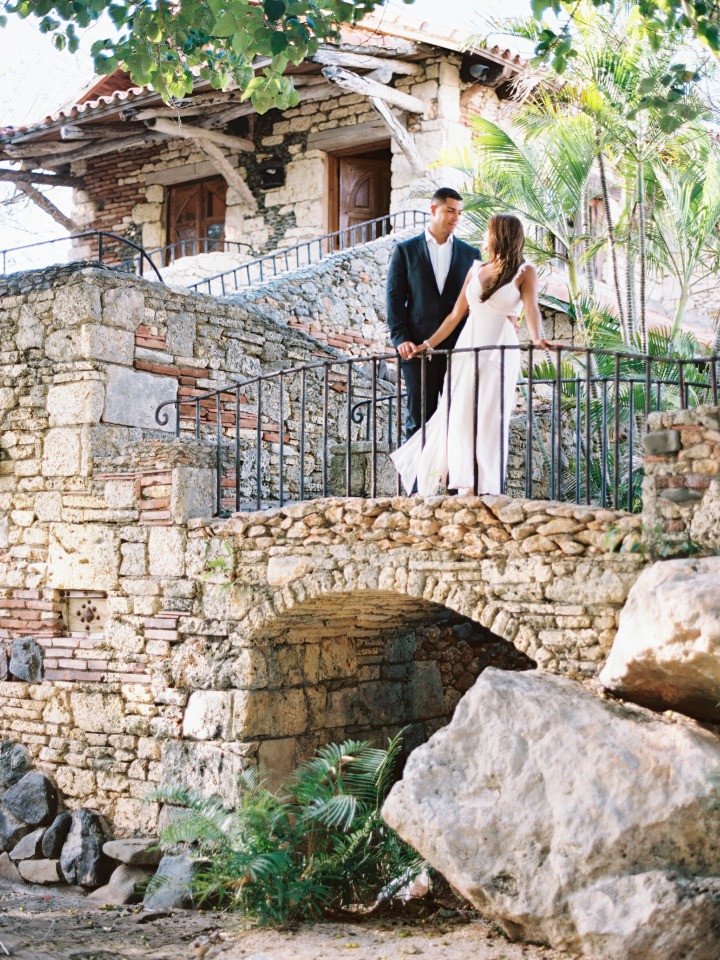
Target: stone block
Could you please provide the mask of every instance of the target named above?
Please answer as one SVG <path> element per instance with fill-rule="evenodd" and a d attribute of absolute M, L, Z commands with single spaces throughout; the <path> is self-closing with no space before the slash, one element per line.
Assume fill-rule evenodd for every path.
<path fill-rule="evenodd" d="M 68 811 L 64 811 L 57 815 L 50 825 L 44 832 L 41 846 L 43 857 L 50 859 L 58 859 L 69 830 L 71 822 L 71 815 Z"/>
<path fill-rule="evenodd" d="M 42 826 L 23 837 L 9 852 L 10 859 L 15 862 L 37 858 L 41 852 L 42 840 L 45 829 Z"/>
<path fill-rule="evenodd" d="M 258 763 L 267 785 L 270 790 L 276 790 L 286 784 L 298 763 L 298 746 L 296 738 L 287 738 L 278 740 L 266 740 L 261 743 L 258 752 Z"/>
<path fill-rule="evenodd" d="M 143 899 L 144 910 L 166 910 L 190 908 L 193 906 L 192 891 L 192 885 L 195 874 L 208 865 L 206 861 L 192 860 L 186 854 L 172 856 L 166 855 L 161 861 L 156 874 L 157 883 L 151 884 Z"/>
<path fill-rule="evenodd" d="M 56 327 L 76 327 L 82 324 L 100 322 L 101 311 L 100 292 L 99 288 L 84 281 L 77 283 L 71 283 L 57 289 L 53 305 L 53 316 Z"/>
<path fill-rule="evenodd" d="M 65 427 L 59 427 L 48 430 L 45 436 L 43 447 L 42 472 L 44 476 L 49 477 L 60 476 L 71 477 L 80 475 L 82 450 L 81 445 L 81 435 L 79 430 Z"/>
<path fill-rule="evenodd" d="M 287 555 L 285 556 L 272 556 L 268 562 L 266 578 L 269 586 L 282 586 L 307 574 L 312 569 L 312 559 L 306 556 L 296 555 Z"/>
<path fill-rule="evenodd" d="M 308 643 L 306 647 L 305 666 L 306 681 L 312 684 L 329 680 L 334 680 L 354 677 L 357 671 L 358 663 L 356 641 L 350 638 L 337 637 L 320 643 Z"/>
<path fill-rule="evenodd" d="M 9 670 L 11 675 L 17 680 L 35 683 L 41 682 L 43 678 L 43 649 L 31 636 L 13 639 L 10 650 Z"/>
<path fill-rule="evenodd" d="M 434 661 L 423 661 L 412 664 L 410 679 L 404 692 L 406 699 L 406 721 L 417 720 L 424 720 L 444 716 L 446 712 L 445 707 L 442 679 L 438 663 Z"/>
<path fill-rule="evenodd" d="M 164 408 L 169 418 L 167 424 L 161 426 L 155 419 L 155 411 L 161 403 L 175 400 L 177 396 L 177 379 L 118 367 L 110 367 L 108 371 L 105 407 L 102 418 L 103 422 L 168 432 L 175 432 L 175 417 L 174 408 Z"/>
<path fill-rule="evenodd" d="M 149 574 L 154 577 L 183 577 L 185 569 L 185 535 L 182 530 L 171 527 L 153 527 L 150 531 L 148 543 Z"/>
<path fill-rule="evenodd" d="M 308 716 L 304 693 L 303 689 L 284 689 L 273 691 L 262 690 L 244 691 L 236 691 L 234 699 L 233 736 L 236 740 L 260 737 L 285 737 L 303 734 L 307 730 Z"/>
<path fill-rule="evenodd" d="M 177 357 L 192 357 L 197 334 L 197 325 L 196 318 L 190 313 L 168 313 L 166 329 L 166 343 L 168 352 Z"/>
<path fill-rule="evenodd" d="M 25 746 L 12 740 L 0 741 L 0 789 L 7 788 L 21 779 L 30 769 L 31 765 L 29 752 Z"/>
<path fill-rule="evenodd" d="M 122 733 L 124 729 L 124 707 L 122 698 L 119 694 L 105 693 L 89 693 L 72 691 L 70 697 L 72 710 L 75 725 L 81 730 L 96 733 Z"/>
<path fill-rule="evenodd" d="M 53 783 L 43 774 L 38 771 L 31 771 L 7 790 L 3 798 L 3 803 L 6 809 L 16 818 L 33 827 L 49 824 L 53 819 L 57 811 L 58 799 L 58 792 Z"/>
<path fill-rule="evenodd" d="M 18 327 L 15 340 L 17 348 L 20 352 L 30 349 L 39 349 L 42 345 L 45 333 L 45 327 L 42 321 L 32 309 L 26 305 L 22 306 L 18 320 Z"/>
<path fill-rule="evenodd" d="M 145 320 L 145 302 L 143 292 L 135 289 L 115 288 L 104 292 L 102 296 L 102 319 L 104 323 L 114 327 L 118 327 L 134 334 L 135 330 Z"/>
<path fill-rule="evenodd" d="M 31 831 L 31 827 L 16 817 L 0 803 L 0 850 L 8 850 L 13 848 L 19 841 L 22 837 Z"/>
<path fill-rule="evenodd" d="M 105 400 L 105 387 L 99 380 L 81 380 L 77 381 L 49 386 L 47 398 L 47 408 L 51 427 L 99 423 Z"/>
<path fill-rule="evenodd" d="M 60 329 L 48 334 L 45 345 L 45 353 L 49 359 L 62 362 L 68 362 L 81 358 L 80 332 L 78 328 Z"/>
<path fill-rule="evenodd" d="M 48 555 L 48 586 L 55 589 L 87 590 L 110 590 L 116 587 L 120 555 L 117 542 L 117 534 L 113 528 L 100 524 L 66 524 L 58 523 L 51 528 Z"/>
<path fill-rule="evenodd" d="M 358 722 L 372 727 L 395 723 L 403 714 L 403 692 L 401 684 L 387 681 L 372 681 L 358 685 Z"/>
<path fill-rule="evenodd" d="M 71 826 L 60 857 L 60 869 L 68 883 L 89 887 L 98 887 L 106 881 L 112 868 L 112 862 L 103 852 L 103 847 L 106 841 L 111 838 L 111 830 L 106 820 L 94 811 L 86 809 L 78 809 L 72 815 Z"/>
<path fill-rule="evenodd" d="M 147 575 L 147 567 L 146 548 L 144 543 L 124 543 L 120 546 L 122 557 L 120 572 L 120 576 L 139 577 L 143 577 Z"/>
<path fill-rule="evenodd" d="M 175 524 L 184 524 L 188 519 L 214 516 L 215 509 L 215 488 L 214 483 L 215 471 L 210 468 L 183 467 L 175 468 L 172 472 L 172 482 L 170 504 L 171 513 Z"/>
<path fill-rule="evenodd" d="M 167 740 L 163 743 L 160 773 L 160 786 L 194 790 L 205 797 L 216 795 L 228 806 L 237 806 L 240 800 L 239 776 L 251 762 L 244 754 L 242 745 L 225 743 L 220 745 L 207 742 L 172 740 Z"/>
<path fill-rule="evenodd" d="M 104 497 L 109 509 L 127 510 L 136 508 L 135 485 L 133 480 L 110 480 L 106 482 L 104 490 Z"/>
<path fill-rule="evenodd" d="M 104 846 L 103 851 L 110 858 L 129 866 L 156 866 L 162 858 L 162 852 L 158 846 L 158 840 L 154 838 L 136 838 L 130 839 L 108 841 Z"/>
<path fill-rule="evenodd" d="M 677 453 L 681 448 L 680 432 L 672 429 L 670 430 L 661 430 L 648 433 L 643 440 L 644 450 L 647 455 L 654 456 L 668 455 Z"/>
<path fill-rule="evenodd" d="M 141 867 L 122 864 L 113 871 L 108 884 L 93 891 L 88 897 L 88 901 L 92 903 L 117 906 L 139 902 L 143 895 L 137 890 L 144 885 L 151 875 L 151 872 Z"/>
<path fill-rule="evenodd" d="M 17 866 L 13 862 L 7 852 L 2 852 L 0 855 L 0 879 L 16 883 L 22 882 L 22 877 L 18 870 Z"/>
<path fill-rule="evenodd" d="M 46 885 L 60 883 L 62 879 L 59 860 L 29 860 L 21 861 L 18 865 L 18 871 L 23 879 L 29 883 Z"/>
<path fill-rule="evenodd" d="M 190 696 L 183 720 L 183 736 L 197 740 L 226 740 L 231 738 L 231 729 L 233 710 L 233 694 L 225 691 L 196 691 Z"/>
<path fill-rule="evenodd" d="M 62 516 L 62 495 L 58 492 L 41 492 L 36 495 L 34 502 L 34 507 L 36 516 L 39 521 L 44 522 L 60 521 Z"/>
<path fill-rule="evenodd" d="M 115 804 L 113 824 L 117 832 L 132 833 L 136 831 L 146 833 L 157 829 L 160 804 L 130 797 L 120 797 Z"/>
<path fill-rule="evenodd" d="M 80 342 L 82 356 L 87 359 L 120 364 L 126 366 L 131 366 L 133 361 L 135 345 L 134 336 L 132 332 L 114 327 L 97 324 L 86 324 L 81 327 L 81 337 Z"/>

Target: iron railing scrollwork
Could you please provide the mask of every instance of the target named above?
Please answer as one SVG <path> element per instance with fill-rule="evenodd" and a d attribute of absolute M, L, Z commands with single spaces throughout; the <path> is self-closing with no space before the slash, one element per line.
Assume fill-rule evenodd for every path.
<path fill-rule="evenodd" d="M 377 355 L 363 358 L 329 359 L 269 372 L 207 392 L 164 403 L 156 410 L 156 421 L 165 427 L 173 411 L 175 434 L 211 442 L 216 449 L 215 490 L 218 514 L 334 495 L 374 497 L 381 493 L 400 493 L 399 480 L 393 480 L 393 490 L 380 490 L 380 476 L 387 454 L 402 441 L 405 399 L 401 378 L 391 381 L 383 375 L 397 355 Z M 547 352 L 531 346 L 503 346 L 448 352 L 448 375 L 452 405 L 453 357 L 469 352 L 475 356 L 475 397 L 483 375 L 482 353 L 494 351 L 503 381 L 509 352 L 521 350 L 522 368 L 513 411 L 500 408 L 498 445 L 509 420 L 510 444 L 502 453 L 497 488 L 514 495 L 638 511 L 643 470 L 642 438 L 649 413 L 718 403 L 717 357 L 664 358 L 629 352 L 563 347 Z M 424 354 L 415 360 L 423 368 L 431 359 Z M 358 466 L 365 457 L 364 475 Z"/>

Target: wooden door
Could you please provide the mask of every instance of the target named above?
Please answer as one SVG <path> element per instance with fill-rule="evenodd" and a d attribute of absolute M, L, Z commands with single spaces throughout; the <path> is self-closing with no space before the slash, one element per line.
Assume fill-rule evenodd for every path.
<path fill-rule="evenodd" d="M 220 177 L 170 187 L 169 193 L 168 214 L 168 244 L 174 245 L 167 252 L 166 262 L 171 262 L 178 257 L 223 249 L 226 207 L 226 181 Z"/>
<path fill-rule="evenodd" d="M 338 157 L 338 228 L 342 231 L 367 221 L 385 217 L 390 210 L 391 156 L 389 149 L 368 153 Z M 381 222 L 359 231 L 351 230 L 341 238 L 345 247 L 381 236 L 389 229 L 387 223 Z"/>

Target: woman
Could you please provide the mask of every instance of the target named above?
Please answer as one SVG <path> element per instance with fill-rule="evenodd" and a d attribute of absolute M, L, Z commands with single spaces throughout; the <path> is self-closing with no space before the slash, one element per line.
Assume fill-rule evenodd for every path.
<path fill-rule="evenodd" d="M 489 218 L 485 241 L 488 258 L 471 266 L 453 310 L 431 337 L 413 348 L 412 356 L 431 350 L 452 332 L 470 309 L 469 316 L 457 342 L 437 410 L 422 429 L 391 455 L 408 493 L 417 485 L 418 493 L 428 496 L 436 493 L 443 482 L 460 493 L 472 493 L 475 488 L 475 471 L 477 462 L 477 492 L 500 493 L 506 465 L 510 418 L 513 408 L 521 358 L 515 326 L 508 321 L 509 315 L 517 315 L 523 310 L 532 342 L 536 347 L 547 348 L 554 345 L 542 337 L 540 312 L 537 298 L 538 280 L 535 268 L 523 261 L 524 233 L 521 221 L 511 214 L 497 214 Z M 464 349 L 499 345 L 515 348 L 502 351 L 458 352 Z M 473 438 L 474 419 L 473 402 L 477 379 L 477 433 Z M 452 400 L 448 411 L 448 393 Z"/>

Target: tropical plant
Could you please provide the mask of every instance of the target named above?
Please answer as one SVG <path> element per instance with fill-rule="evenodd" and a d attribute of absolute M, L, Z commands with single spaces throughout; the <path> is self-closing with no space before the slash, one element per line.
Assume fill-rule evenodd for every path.
<path fill-rule="evenodd" d="M 188 813 L 165 829 L 160 838 L 165 848 L 181 846 L 208 862 L 195 880 L 195 894 L 200 903 L 211 902 L 238 910 L 258 923 L 284 926 L 298 920 L 372 908 L 376 903 L 389 901 L 424 868 L 423 859 L 383 822 L 380 811 L 396 775 L 402 741 L 399 734 L 382 750 L 364 742 L 352 740 L 319 748 L 313 758 L 300 765 L 285 788 L 278 792 L 269 791 L 255 768 L 241 775 L 242 798 L 238 809 L 228 810 L 217 797 L 208 799 L 183 790 L 160 790 L 153 798 L 187 808 Z"/>
<path fill-rule="evenodd" d="M 37 19 L 40 31 L 51 35 L 55 47 L 75 53 L 79 44 L 78 31 L 104 21 L 109 37 L 95 41 L 91 51 L 98 74 L 109 74 L 119 67 L 128 71 L 134 83 L 155 88 L 167 100 L 189 95 L 197 75 L 210 80 L 213 86 L 223 89 L 234 82 L 261 114 L 273 106 L 284 109 L 298 101 L 291 79 L 283 75 L 287 66 L 315 53 L 322 41 L 337 38 L 340 23 L 355 23 L 386 0 L 206 0 L 42 0 L 4 0 L 0 26 L 6 22 L 7 14 Z M 257 55 L 267 60 L 261 75 L 256 76 L 253 61 Z"/>

